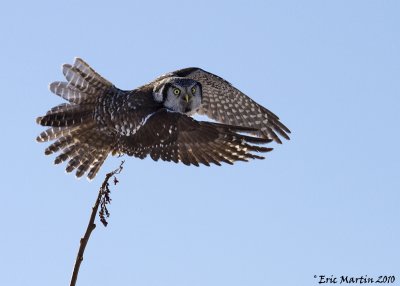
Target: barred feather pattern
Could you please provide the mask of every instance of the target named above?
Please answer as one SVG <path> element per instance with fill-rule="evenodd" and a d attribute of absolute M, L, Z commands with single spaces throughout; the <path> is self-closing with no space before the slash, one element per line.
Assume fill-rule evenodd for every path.
<path fill-rule="evenodd" d="M 116 93 L 117 89 L 108 81 L 95 72 L 91 67 L 80 58 L 76 58 L 73 65 L 66 64 L 62 66 L 62 71 L 68 82 L 63 82 L 57 81 L 50 84 L 50 91 L 68 101 L 70 103 L 64 103 L 52 108 L 43 116 L 37 118 L 37 123 L 43 126 L 49 126 L 51 127 L 44 131 L 35 139 L 39 142 L 55 141 L 45 149 L 45 155 L 61 152 L 55 159 L 55 164 L 59 164 L 68 160 L 66 171 L 69 172 L 76 170 L 76 176 L 81 178 L 87 171 L 88 179 L 93 179 L 106 158 L 111 151 L 114 143 L 113 138 L 104 133 L 102 129 L 97 123 L 95 117 L 95 112 L 96 104 L 100 98 L 109 94 Z"/>
<path fill-rule="evenodd" d="M 160 159 L 166 161 L 171 161 L 176 163 L 181 162 L 187 165 L 196 165 L 203 164 L 208 166 L 212 163 L 220 166 L 222 161 L 231 165 L 236 161 L 248 161 L 248 159 L 263 159 L 264 157 L 253 153 L 268 152 L 273 149 L 252 144 L 264 144 L 270 142 L 270 139 L 249 136 L 237 133 L 249 133 L 255 131 L 255 129 L 208 122 L 198 122 L 190 117 L 179 113 L 171 112 L 165 109 L 162 109 L 150 116 L 146 123 L 146 128 L 142 128 L 137 131 L 133 137 L 121 138 L 118 148 L 123 152 L 131 156 L 138 157 L 142 159 L 149 155 L 152 159 L 156 161 Z"/>
<path fill-rule="evenodd" d="M 203 101 L 198 113 L 202 115 L 206 115 L 212 119 L 226 124 L 256 128 L 257 130 L 254 134 L 267 138 L 272 139 L 276 142 L 281 144 L 282 142 L 277 134 L 288 140 L 290 139 L 288 135 L 290 131 L 284 124 L 280 122 L 279 118 L 273 113 L 253 100 L 242 92 L 233 86 L 227 81 L 218 76 L 198 68 L 187 68 L 170 73 L 180 76 L 193 79 L 201 83 L 203 91 Z"/>

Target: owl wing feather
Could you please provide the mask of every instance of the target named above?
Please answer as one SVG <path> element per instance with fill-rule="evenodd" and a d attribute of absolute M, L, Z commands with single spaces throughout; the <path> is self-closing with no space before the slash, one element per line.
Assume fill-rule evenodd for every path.
<path fill-rule="evenodd" d="M 227 124 L 239 126 L 249 127 L 257 129 L 255 134 L 262 137 L 272 139 L 278 143 L 282 143 L 277 134 L 288 140 L 290 139 L 288 135 L 290 131 L 284 124 L 280 122 L 279 118 L 273 113 L 253 100 L 221 77 L 198 68 L 188 68 L 172 72 L 176 75 L 193 79 L 201 83 L 203 96 L 202 104 L 197 113 L 203 114 L 214 120 Z"/>
<path fill-rule="evenodd" d="M 209 166 L 211 162 L 220 166 L 222 161 L 231 165 L 236 161 L 248 161 L 248 159 L 263 159 L 264 157 L 251 153 L 254 152 L 267 152 L 272 150 L 272 148 L 261 147 L 253 144 L 263 144 L 272 141 L 268 139 L 250 136 L 238 133 L 247 133 L 252 132 L 256 129 L 201 121 L 197 121 L 183 114 L 169 111 L 165 109 L 161 109 L 150 116 L 145 124 L 132 136 L 121 136 L 119 145 L 120 151 L 131 156 L 135 156 L 143 159 L 149 155 L 155 161 L 161 159 L 165 161 L 182 162 L 187 165 L 196 165 L 203 164 Z"/>
<path fill-rule="evenodd" d="M 62 69 L 63 73 L 67 81 L 63 82 L 58 81 L 51 83 L 49 87 L 52 92 L 68 101 L 50 109 L 45 115 L 37 118 L 37 123 L 43 126 L 51 127 L 41 133 L 36 139 L 39 142 L 55 141 L 45 149 L 45 154 L 47 155 L 59 152 L 58 156 L 55 159 L 55 164 L 59 164 L 63 162 L 67 162 L 66 172 L 71 172 L 76 170 L 76 177 L 82 177 L 86 172 L 89 179 L 93 179 L 110 152 L 112 152 L 116 139 L 108 133 L 104 126 L 99 126 L 96 121 L 96 104 L 99 98 L 121 92 L 112 83 L 105 79 L 97 73 L 86 63 L 81 58 L 76 58 L 73 64 L 63 64 Z"/>

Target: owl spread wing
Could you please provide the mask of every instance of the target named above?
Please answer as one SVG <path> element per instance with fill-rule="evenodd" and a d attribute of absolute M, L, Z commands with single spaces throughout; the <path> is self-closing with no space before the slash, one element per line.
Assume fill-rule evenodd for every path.
<path fill-rule="evenodd" d="M 228 82 L 220 77 L 199 68 L 187 68 L 171 73 L 178 76 L 190 78 L 200 82 L 202 86 L 203 98 L 201 107 L 198 111 L 199 114 L 203 114 L 214 120 L 227 124 L 239 126 L 250 127 L 258 130 L 254 133 L 258 136 L 271 139 L 279 143 L 282 143 L 277 134 L 289 140 L 288 134 L 290 131 L 279 119 L 276 115 L 247 96 Z"/>
<path fill-rule="evenodd" d="M 149 116 L 144 125 L 132 136 L 122 136 L 119 144 L 120 152 L 121 152 L 144 159 L 148 154 L 155 161 L 161 159 L 165 161 L 182 162 L 187 165 L 196 165 L 203 164 L 209 166 L 211 162 L 219 166 L 221 162 L 232 164 L 236 161 L 248 161 L 248 159 L 263 159 L 263 157 L 250 152 L 267 152 L 272 150 L 272 148 L 261 147 L 253 144 L 261 144 L 270 142 L 272 140 L 239 134 L 236 132 L 247 133 L 255 130 L 251 128 L 240 127 L 208 122 L 197 121 L 183 114 L 172 112 L 162 109 Z"/>
<path fill-rule="evenodd" d="M 88 171 L 88 179 L 93 179 L 115 144 L 115 138 L 104 132 L 105 127 L 98 124 L 95 118 L 100 117 L 95 112 L 97 100 L 104 95 L 116 93 L 120 91 L 108 81 L 95 72 L 91 67 L 80 58 L 76 58 L 73 65 L 65 64 L 62 68 L 63 73 L 67 81 L 63 82 L 58 81 L 51 83 L 49 87 L 52 92 L 57 95 L 68 101 L 68 103 L 63 103 L 51 109 L 43 116 L 36 118 L 37 123 L 43 126 L 49 126 L 49 128 L 41 133 L 36 139 L 39 142 L 56 141 L 46 148 L 45 153 L 47 155 L 59 152 L 58 156 L 55 159 L 54 163 L 57 164 L 67 161 L 66 171 L 69 172 L 76 170 L 76 176 L 81 177 Z"/>

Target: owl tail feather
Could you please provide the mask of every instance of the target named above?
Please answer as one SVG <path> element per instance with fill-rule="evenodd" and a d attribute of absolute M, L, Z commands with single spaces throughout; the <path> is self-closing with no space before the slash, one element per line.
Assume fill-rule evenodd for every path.
<path fill-rule="evenodd" d="M 55 159 L 55 164 L 59 164 L 68 160 L 66 171 L 71 172 L 76 169 L 76 177 L 82 177 L 86 172 L 89 179 L 93 179 L 104 162 L 112 148 L 107 139 L 98 132 L 96 122 L 94 116 L 96 103 L 99 97 L 108 93 L 114 86 L 108 81 L 95 72 L 89 65 L 79 58 L 76 58 L 73 65 L 63 64 L 62 71 L 68 82 L 54 82 L 49 85 L 51 91 L 69 102 L 61 104 L 51 109 L 43 116 L 37 118 L 36 122 L 41 125 L 50 127 L 39 135 L 36 139 L 39 142 L 57 140 L 44 150 L 46 155 L 61 152 Z"/>

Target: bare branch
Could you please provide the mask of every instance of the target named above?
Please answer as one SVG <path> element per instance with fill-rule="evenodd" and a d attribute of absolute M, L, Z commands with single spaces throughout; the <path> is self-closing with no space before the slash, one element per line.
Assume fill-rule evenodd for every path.
<path fill-rule="evenodd" d="M 95 203 L 93 207 L 89 222 L 85 233 L 80 241 L 80 245 L 76 259 L 71 279 L 70 286 L 75 286 L 77 279 L 81 263 L 83 259 L 84 252 L 89 239 L 92 232 L 95 228 L 96 224 L 94 223 L 97 211 L 98 211 L 99 205 L 102 205 L 99 213 L 100 219 L 104 226 L 108 226 L 107 225 L 106 217 L 109 217 L 109 213 L 106 205 L 110 203 L 111 199 L 109 196 L 110 192 L 109 185 L 109 179 L 122 171 L 123 167 L 124 161 L 121 161 L 120 166 L 112 172 L 106 174 L 106 176 L 101 186 Z M 118 184 L 118 180 L 114 176 L 114 184 Z"/>

